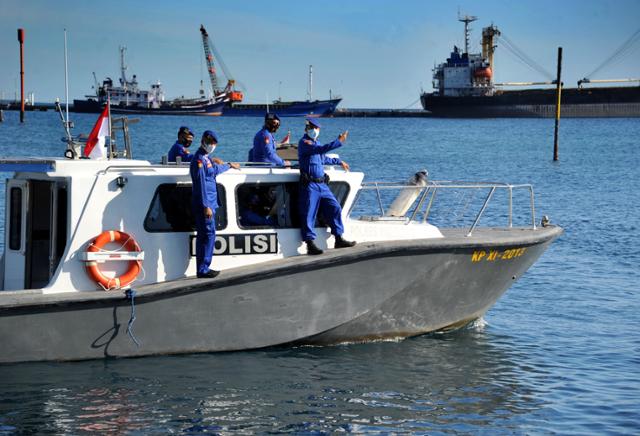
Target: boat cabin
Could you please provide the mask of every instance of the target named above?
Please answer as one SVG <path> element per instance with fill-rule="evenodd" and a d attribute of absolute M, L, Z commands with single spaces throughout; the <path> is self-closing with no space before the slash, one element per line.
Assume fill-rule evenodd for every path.
<path fill-rule="evenodd" d="M 87 263 L 96 259 L 104 275 L 120 276 L 130 262 L 140 260 L 142 267 L 133 285 L 158 283 L 196 275 L 194 220 L 191 211 L 191 182 L 188 165 L 170 164 L 159 165 L 140 160 L 117 159 L 107 160 L 33 159 L 0 159 L 0 171 L 15 173 L 6 183 L 4 251 L 0 269 L 0 280 L 3 290 L 35 289 L 45 293 L 103 290 L 87 272 Z M 300 237 L 298 207 L 299 170 L 295 169 L 244 166 L 237 170 L 231 169 L 217 177 L 220 206 L 216 212 L 216 242 L 212 267 L 222 270 L 306 254 L 306 249 Z M 377 221 L 348 218 L 364 178 L 361 172 L 345 172 L 342 168 L 326 167 L 331 180 L 329 186 L 342 206 L 346 235 L 361 242 L 381 240 L 442 237 L 437 228 L 426 223 L 407 231 L 405 218 Z M 112 243 L 99 249 L 100 258 L 90 257 L 87 252 L 97 236 L 109 231 L 125 232 L 140 246 L 140 253 L 123 253 L 122 244 Z M 316 223 L 319 247 L 333 247 L 332 236 L 320 217 Z"/>

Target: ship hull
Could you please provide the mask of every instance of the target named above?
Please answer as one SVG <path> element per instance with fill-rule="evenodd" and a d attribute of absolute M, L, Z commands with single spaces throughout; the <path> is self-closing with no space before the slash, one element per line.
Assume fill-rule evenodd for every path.
<path fill-rule="evenodd" d="M 236 104 L 225 106 L 223 112 L 223 116 L 251 116 L 262 117 L 268 112 L 276 113 L 278 116 L 293 117 L 309 116 L 318 117 L 331 115 L 336 109 L 342 99 L 333 99 L 329 100 L 304 101 L 282 102 L 278 102 L 271 104 Z"/>
<path fill-rule="evenodd" d="M 459 327 L 483 315 L 496 301 L 539 257 L 563 230 L 554 226 L 537 229 L 477 229 L 472 237 L 466 237 L 466 229 L 445 233 L 445 238 L 370 243 L 343 250 L 330 250 L 322 256 L 296 257 L 224 271 L 216 280 L 183 279 L 136 288 L 134 324 L 131 302 L 119 291 L 52 294 L 5 294 L 0 302 L 0 362 L 67 360 L 252 349 L 285 344 L 328 344 L 413 336 L 433 331 Z M 126 333 L 128 324 L 139 345 Z"/>
<path fill-rule="evenodd" d="M 442 96 L 425 93 L 421 94 L 421 102 L 424 109 L 430 111 L 435 117 L 468 118 L 517 117 L 526 118 L 550 118 L 555 117 L 556 109 L 556 89 L 533 89 L 529 90 L 499 92 L 492 96 L 466 97 L 458 97 Z M 563 90 L 561 104 L 561 116 L 585 118 L 592 117 L 640 117 L 640 87 L 603 87 L 601 88 L 568 88 Z"/>
<path fill-rule="evenodd" d="M 117 105 L 111 105 L 111 113 L 116 114 L 138 114 L 161 115 L 191 115 L 218 116 L 222 115 L 224 102 L 216 102 L 214 103 L 204 103 L 184 105 L 172 104 L 165 104 L 158 108 L 148 108 L 131 105 L 127 106 Z M 104 104 L 97 101 L 89 99 L 90 100 L 74 100 L 73 111 L 79 113 L 99 113 L 104 109 Z"/>

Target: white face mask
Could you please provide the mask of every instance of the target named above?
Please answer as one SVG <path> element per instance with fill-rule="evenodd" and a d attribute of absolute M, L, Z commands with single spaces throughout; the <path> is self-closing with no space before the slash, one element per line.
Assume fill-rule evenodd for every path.
<path fill-rule="evenodd" d="M 320 130 L 317 128 L 313 129 L 311 129 L 307 131 L 307 135 L 311 138 L 315 140 L 319 137 Z"/>
<path fill-rule="evenodd" d="M 202 146 L 203 148 L 206 152 L 208 154 L 212 153 L 216 148 L 216 145 L 210 144 L 203 144 Z"/>

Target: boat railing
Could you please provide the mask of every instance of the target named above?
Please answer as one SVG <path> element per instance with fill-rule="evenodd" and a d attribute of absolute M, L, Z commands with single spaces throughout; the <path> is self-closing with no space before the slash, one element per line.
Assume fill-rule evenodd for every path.
<path fill-rule="evenodd" d="M 414 186 L 401 182 L 381 182 L 363 182 L 350 212 L 352 214 L 364 211 L 358 206 L 369 192 L 375 194 L 379 216 L 361 215 L 358 219 L 380 221 L 400 221 L 406 224 L 431 221 L 432 216 L 437 207 L 436 199 L 447 193 L 453 193 L 453 198 L 458 204 L 457 210 L 455 206 L 442 206 L 438 212 L 447 211 L 457 221 L 464 221 L 465 216 L 469 222 L 467 236 L 471 236 L 483 217 L 487 217 L 489 206 L 495 202 L 494 197 L 497 192 L 505 192 L 507 205 L 506 212 L 497 210 L 488 218 L 500 220 L 506 218 L 508 228 L 512 228 L 516 217 L 520 220 L 528 221 L 527 227 L 536 228 L 534 191 L 532 184 L 513 184 L 490 182 L 430 181 L 423 185 Z M 389 213 L 389 207 L 384 205 L 400 197 L 404 193 L 406 201 L 412 203 L 406 205 L 406 213 L 400 216 Z M 514 214 L 514 192 L 518 200 L 522 199 L 519 193 L 523 191 L 528 202 L 528 207 L 518 207 L 518 214 Z M 394 192 L 399 192 L 396 196 L 388 195 Z"/>

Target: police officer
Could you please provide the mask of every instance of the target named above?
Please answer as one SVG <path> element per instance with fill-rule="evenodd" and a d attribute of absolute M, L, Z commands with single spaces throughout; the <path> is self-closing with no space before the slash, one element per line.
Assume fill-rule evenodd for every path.
<path fill-rule="evenodd" d="M 337 139 L 330 143 L 322 145 L 317 141 L 320 130 L 320 125 L 316 119 L 307 118 L 305 132 L 298 145 L 298 153 L 300 169 L 300 186 L 299 203 L 301 220 L 301 235 L 307 246 L 307 252 L 311 255 L 317 255 L 323 252 L 315 243 L 316 234 L 314 228 L 318 210 L 328 223 L 335 238 L 335 248 L 342 248 L 355 246 L 356 242 L 343 239 L 344 228 L 341 217 L 341 207 L 328 186 L 328 178 L 324 171 L 324 165 L 341 165 L 345 171 L 349 171 L 349 165 L 338 158 L 329 158 L 324 155 L 329 151 L 341 147 L 348 137 L 348 131 L 343 132 Z"/>
<path fill-rule="evenodd" d="M 178 139 L 171 148 L 168 153 L 168 162 L 176 162 L 176 158 L 180 156 L 183 162 L 188 162 L 192 160 L 193 156 L 189 151 L 188 148 L 192 143 L 194 136 L 193 132 L 186 126 L 180 126 L 178 133 Z"/>
<path fill-rule="evenodd" d="M 214 151 L 218 142 L 218 137 L 213 131 L 207 130 L 203 134 L 200 146 L 190 163 L 190 173 L 192 181 L 192 209 L 197 231 L 196 242 L 197 277 L 202 278 L 215 278 L 220 272 L 209 269 L 211 263 L 215 241 L 215 211 L 218 206 L 218 199 L 216 185 L 216 176 L 226 171 L 230 168 L 239 169 L 239 165 L 235 163 L 213 163 L 208 155 Z"/>
<path fill-rule="evenodd" d="M 276 142 L 273 135 L 278 129 L 280 125 L 280 118 L 274 113 L 266 113 L 263 128 L 255 135 L 252 149 L 249 151 L 248 158 L 248 162 L 259 162 L 268 163 L 272 166 L 290 166 L 290 162 L 279 157 L 276 152 Z"/>

